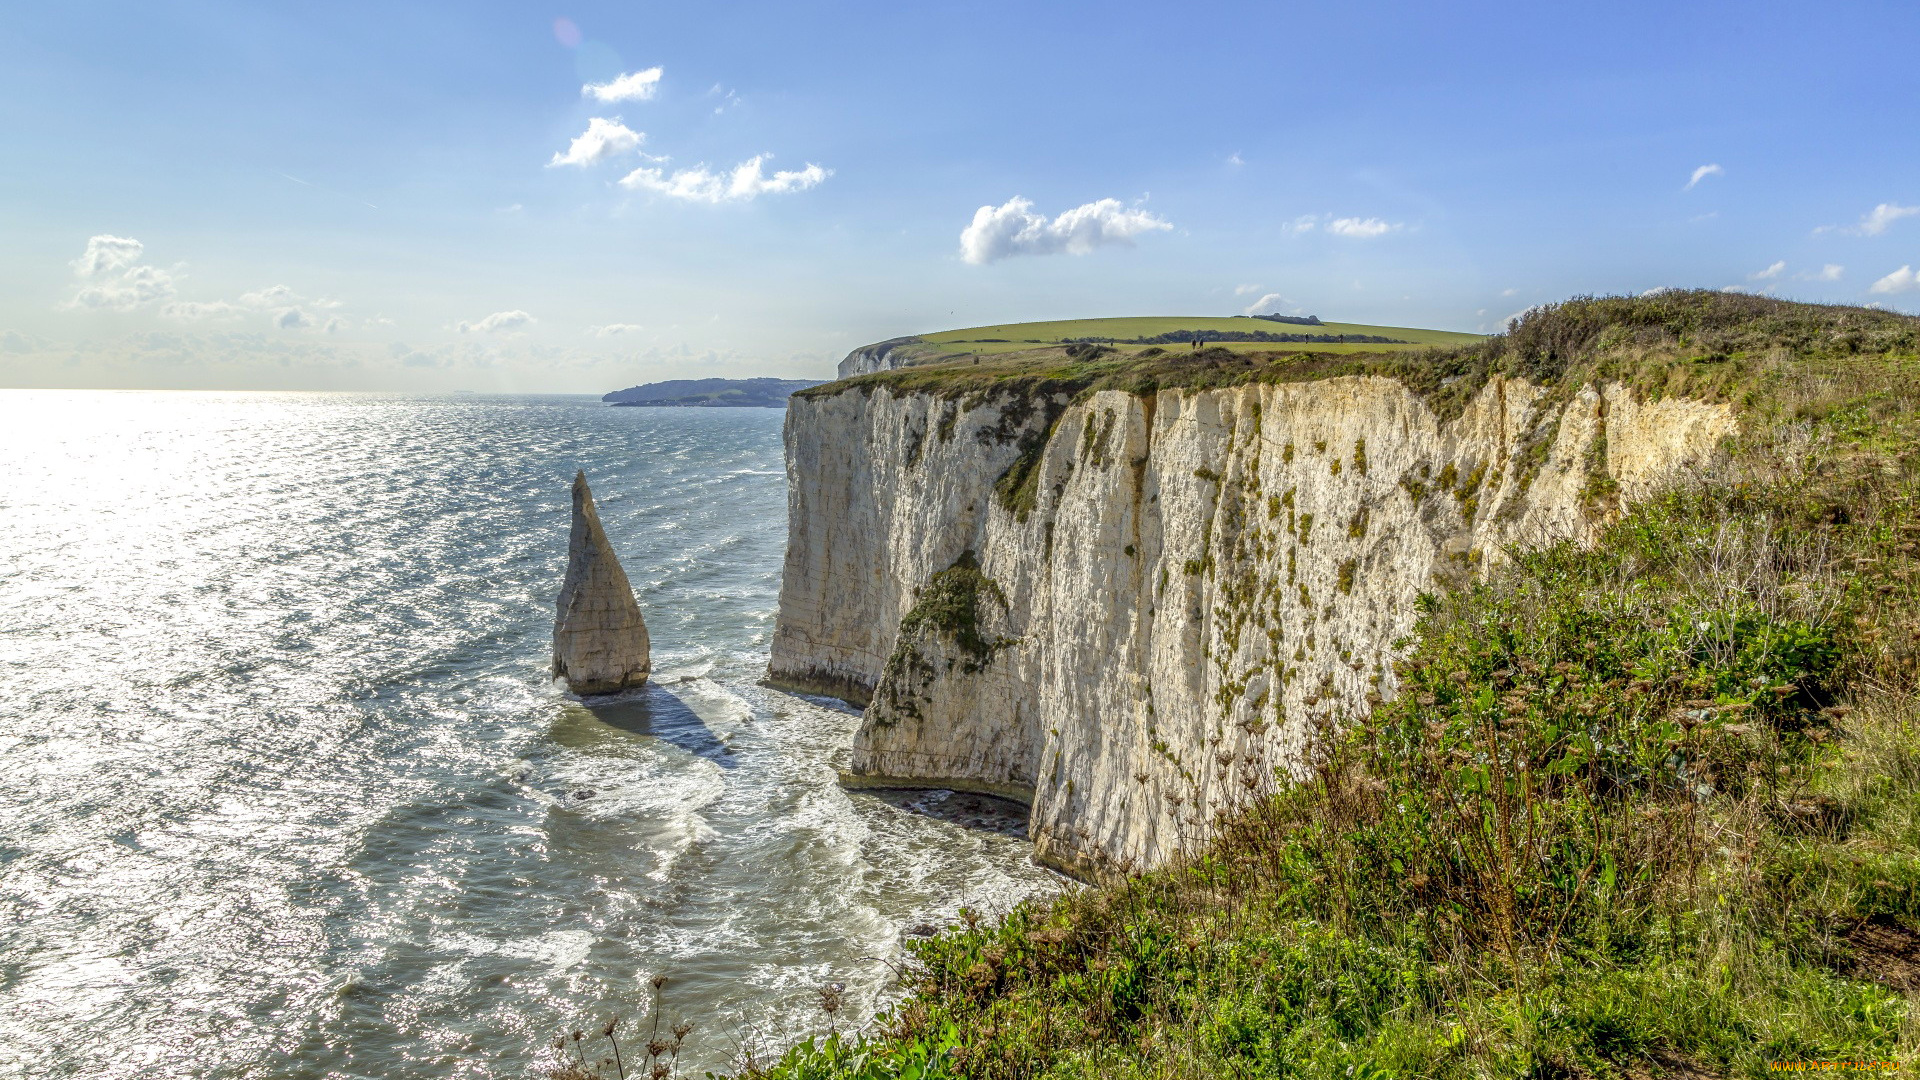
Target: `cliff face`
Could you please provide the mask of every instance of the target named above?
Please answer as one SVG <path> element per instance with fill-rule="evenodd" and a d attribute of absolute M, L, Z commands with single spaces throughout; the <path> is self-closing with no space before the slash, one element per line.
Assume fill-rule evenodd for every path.
<path fill-rule="evenodd" d="M 1392 695 L 1394 643 L 1411 629 L 1417 592 L 1499 560 L 1504 546 L 1587 536 L 1596 517 L 1702 461 L 1735 425 L 1729 407 L 1679 400 L 1639 401 L 1625 388 L 1588 388 L 1562 399 L 1524 381 L 1494 380 L 1455 418 L 1441 418 L 1397 380 L 1348 376 L 1317 382 L 1136 395 L 1104 390 L 1082 402 L 1005 396 L 957 400 L 878 387 L 794 399 L 786 424 L 791 532 L 770 673 L 775 681 L 868 704 L 847 777 L 851 784 L 967 787 L 1029 800 L 1033 841 L 1042 860 L 1087 875 L 1164 860 L 1214 814 L 1270 784 L 1275 769 L 1296 769 L 1317 726 L 1365 719 L 1371 695 Z"/>
<path fill-rule="evenodd" d="M 920 338 L 912 336 L 892 339 L 852 350 L 837 366 L 838 377 L 843 379 L 865 374 L 895 369 L 904 365 L 907 355 L 905 347 L 920 343 Z"/>

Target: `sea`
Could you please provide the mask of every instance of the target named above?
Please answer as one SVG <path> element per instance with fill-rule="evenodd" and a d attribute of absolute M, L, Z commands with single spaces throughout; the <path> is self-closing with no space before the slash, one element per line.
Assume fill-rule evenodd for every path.
<path fill-rule="evenodd" d="M 560 1061 L 554 1042 L 579 1030 L 588 1062 L 612 1055 L 599 1031 L 614 1022 L 626 1069 L 660 1059 L 692 1077 L 827 1031 L 851 1032 L 895 998 L 903 944 L 973 910 L 991 915 L 1066 886 L 1032 861 L 1017 807 L 945 792 L 850 794 L 835 779 L 859 717 L 841 703 L 762 687 L 780 585 L 787 503 L 779 409 L 610 408 L 587 396 L 0 391 L 0 1076 L 114 1078 L 525 1078 Z M 583 469 L 652 632 L 654 677 L 644 690 L 584 703 L 550 681 L 550 634 L 567 548 L 570 479 Z M 679 1048 L 649 1059 L 653 1038 Z"/>

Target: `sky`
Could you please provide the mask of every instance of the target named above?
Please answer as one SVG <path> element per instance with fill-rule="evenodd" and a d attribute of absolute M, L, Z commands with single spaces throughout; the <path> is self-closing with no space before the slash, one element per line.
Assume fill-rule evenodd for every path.
<path fill-rule="evenodd" d="M 849 349 L 892 336 L 1022 320 L 1135 315 L 1310 313 L 1332 320 L 1496 333 L 1517 312 L 1570 296 L 1703 286 L 1920 311 L 1920 165 L 1912 43 L 1920 38 L 1920 6 L 1909 1 L 1571 4 L 1349 0 L 1339 3 L 807 3 L 219 3 L 149 1 L 13 5 L 0 20 L 0 387 L 601 392 L 655 379 L 708 376 L 826 378 Z"/>

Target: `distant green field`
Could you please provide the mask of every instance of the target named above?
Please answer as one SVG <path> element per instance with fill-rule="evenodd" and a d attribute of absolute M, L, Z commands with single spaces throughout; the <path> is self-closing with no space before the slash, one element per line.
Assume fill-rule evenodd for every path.
<path fill-rule="evenodd" d="M 1159 317 L 1155 316 L 1049 321 L 975 327 L 921 335 L 921 341 L 941 353 L 990 355 L 1046 347 L 1070 338 L 1105 337 L 1120 339 L 1151 337 L 1182 331 L 1201 330 L 1323 335 L 1366 335 L 1399 339 L 1413 345 L 1234 342 L 1207 343 L 1237 350 L 1340 352 L 1379 351 L 1480 341 L 1481 335 L 1413 328 L 1330 322 L 1318 326 L 1283 323 L 1243 317 Z"/>

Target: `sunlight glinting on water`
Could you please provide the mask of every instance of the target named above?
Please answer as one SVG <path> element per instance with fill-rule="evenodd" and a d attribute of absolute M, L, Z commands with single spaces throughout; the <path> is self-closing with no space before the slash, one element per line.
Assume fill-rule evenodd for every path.
<path fill-rule="evenodd" d="M 558 1030 L 647 1011 L 653 973 L 666 974 L 664 1017 L 696 1024 L 680 1064 L 717 1069 L 752 1031 L 775 1043 L 820 1028 L 812 987 L 841 980 L 863 1013 L 885 998 L 888 956 L 906 927 L 947 921 L 962 904 L 996 911 L 1054 883 L 1016 838 L 905 811 L 916 799 L 847 795 L 832 768 L 858 719 L 841 708 L 760 688 L 786 530 L 777 410 L 612 409 L 582 397 L 0 392 L 0 403 L 0 927 L 0 1075 L 79 1077 L 522 1077 Z M 568 479 L 584 467 L 653 631 L 655 682 L 611 705 L 580 708 L 545 678 L 553 605 L 565 559 Z"/>

